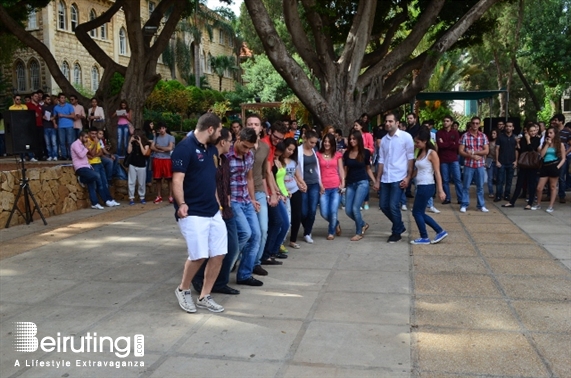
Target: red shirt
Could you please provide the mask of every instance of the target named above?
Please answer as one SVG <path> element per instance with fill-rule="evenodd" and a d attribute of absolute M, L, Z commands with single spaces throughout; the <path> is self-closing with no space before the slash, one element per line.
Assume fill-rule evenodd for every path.
<path fill-rule="evenodd" d="M 459 132 L 451 128 L 448 132 L 444 129 L 439 130 L 436 134 L 436 140 L 438 148 L 438 155 L 441 163 L 452 163 L 458 161 L 458 149 L 460 142 L 460 137 Z"/>
<path fill-rule="evenodd" d="M 270 137 L 271 136 L 267 135 L 265 137 L 260 140 L 265 143 L 269 146 L 269 151 L 267 160 L 270 165 L 270 167 L 273 167 L 274 163 L 275 150 L 276 148 L 271 142 Z"/>
<path fill-rule="evenodd" d="M 43 115 L 42 109 L 40 105 L 38 103 L 37 105 L 32 102 L 27 103 L 28 110 L 32 110 L 35 111 L 36 119 L 36 126 L 39 127 L 43 127 L 42 115 Z"/>

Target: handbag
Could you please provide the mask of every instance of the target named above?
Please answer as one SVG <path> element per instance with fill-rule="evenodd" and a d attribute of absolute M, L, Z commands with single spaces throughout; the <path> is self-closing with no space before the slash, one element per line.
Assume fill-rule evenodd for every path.
<path fill-rule="evenodd" d="M 126 154 L 125 158 L 123 160 L 122 164 L 124 168 L 129 169 L 131 154 Z"/>
<path fill-rule="evenodd" d="M 538 152 L 534 151 L 526 151 L 519 155 L 518 164 L 519 167 L 525 169 L 539 169 L 541 166 L 542 160 L 541 156 Z"/>

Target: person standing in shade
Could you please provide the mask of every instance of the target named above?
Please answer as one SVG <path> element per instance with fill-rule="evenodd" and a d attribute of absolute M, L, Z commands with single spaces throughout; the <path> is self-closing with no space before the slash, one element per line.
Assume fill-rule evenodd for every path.
<path fill-rule="evenodd" d="M 320 150 L 317 154 L 319 162 L 321 177 L 325 192 L 320 198 L 320 213 L 323 218 L 328 221 L 328 233 L 327 240 L 333 240 L 336 235 L 341 236 L 341 228 L 338 219 L 338 211 L 340 200 L 340 191 L 345 188 L 345 175 L 343 165 L 343 154 L 336 151 L 336 145 L 335 136 L 328 134 L 323 138 Z M 368 189 L 368 180 L 367 182 L 367 191 Z"/>
<path fill-rule="evenodd" d="M 71 105 L 73 106 L 75 114 L 74 122 L 73 126 L 75 134 L 76 138 L 77 137 L 83 128 L 83 122 L 86 118 L 85 110 L 83 106 L 78 103 L 78 98 L 74 95 L 70 95 L 69 97 Z"/>
<path fill-rule="evenodd" d="M 117 153 L 121 158 L 125 156 L 127 146 L 129 138 L 129 125 L 131 124 L 132 116 L 132 112 L 129 108 L 126 100 L 121 100 L 119 109 L 113 113 L 112 118 L 116 117 L 118 118 L 117 125 Z"/>
<path fill-rule="evenodd" d="M 505 124 L 504 132 L 499 134 L 496 143 L 496 159 L 494 163 L 498 169 L 498 175 L 496 189 L 496 194 L 494 202 L 499 202 L 503 199 L 509 201 L 510 199 L 511 186 L 515 170 L 517 167 L 518 158 L 517 143 L 516 137 L 513 133 L 514 127 L 513 122 L 509 121 Z"/>
<path fill-rule="evenodd" d="M 58 96 L 58 103 L 54 107 L 54 116 L 57 122 L 57 126 L 60 152 L 63 160 L 69 160 L 71 155 L 70 152 L 70 146 L 74 139 L 74 128 L 73 128 L 75 117 L 75 109 L 70 103 L 66 102 L 66 98 L 65 94 L 61 93 Z"/>
<path fill-rule="evenodd" d="M 539 173 L 539 180 L 536 193 L 537 199 L 537 204 L 530 209 L 535 210 L 541 209 L 542 192 L 544 187 L 548 182 L 550 191 L 550 198 L 549 205 L 545 212 L 551 213 L 554 211 L 553 207 L 557 194 L 557 186 L 561 171 L 566 161 L 565 146 L 561 141 L 557 128 L 550 127 L 546 132 L 543 144 L 541 145 L 540 152 L 543 161 Z"/>
<path fill-rule="evenodd" d="M 146 204 L 145 196 L 146 192 L 146 154 L 150 148 L 149 143 L 142 130 L 136 130 L 134 135 L 130 138 L 127 152 L 130 156 L 129 160 L 128 179 L 129 205 L 135 205 L 135 188 L 137 183 L 139 197 L 141 204 Z"/>
<path fill-rule="evenodd" d="M 219 200 L 216 182 L 217 167 L 219 160 L 218 152 L 215 144 L 219 137 L 222 125 L 219 117 L 212 113 L 206 113 L 199 118 L 195 131 L 178 145 L 172 155 L 173 177 L 173 192 L 175 199 L 175 216 L 183 236 L 187 244 L 188 257 L 185 263 L 183 274 L 180 285 L 174 291 L 180 307 L 189 314 L 197 311 L 196 307 L 203 308 L 216 313 L 224 311 L 224 307 L 215 302 L 210 295 L 227 251 L 227 230 L 221 214 L 223 208 Z M 191 293 L 190 286 L 194 276 L 208 258 L 201 292 L 195 305 Z"/>
<path fill-rule="evenodd" d="M 470 202 L 470 184 L 474 178 L 476 184 L 477 204 L 477 208 L 484 213 L 490 212 L 485 206 L 484 193 L 485 159 L 489 152 L 489 144 L 487 136 L 479 130 L 481 119 L 476 116 L 471 119 L 469 130 L 460 139 L 459 154 L 465 158 L 463 182 L 463 197 L 460 212 L 465 214 Z"/>
<path fill-rule="evenodd" d="M 161 191 L 164 178 L 167 180 L 169 188 L 169 202 L 173 203 L 172 173 L 171 154 L 175 145 L 175 137 L 167 133 L 167 127 L 162 123 L 158 125 L 158 133 L 152 142 L 151 146 L 151 150 L 154 151 L 153 158 L 153 178 L 155 179 L 157 196 L 153 203 L 157 204 L 162 202 L 162 195 Z"/>
<path fill-rule="evenodd" d="M 43 125 L 44 137 L 47 151 L 48 155 L 47 161 L 57 161 L 58 157 L 58 151 L 56 131 L 58 131 L 54 127 L 54 119 L 53 112 L 54 106 L 52 103 L 52 99 L 50 95 L 44 95 L 43 101 L 44 103 L 42 107 L 43 115 L 42 119 Z"/>
<path fill-rule="evenodd" d="M 378 164 L 377 176 L 375 184 L 375 190 L 381 190 L 380 195 L 380 205 L 381 209 L 385 215 L 392 223 L 391 235 L 388 240 L 389 243 L 399 242 L 402 238 L 401 234 L 406 231 L 399 206 L 399 202 L 412 177 L 414 157 L 414 144 L 412 136 L 405 131 L 399 130 L 395 115 L 389 112 L 385 119 L 385 128 L 388 132 L 382 139 L 380 146 Z"/>
<path fill-rule="evenodd" d="M 446 196 L 442 204 L 447 204 L 451 203 L 451 196 L 449 184 L 451 180 L 454 182 L 458 205 L 461 204 L 463 191 L 458 153 L 458 149 L 460 141 L 460 136 L 457 129 L 452 126 L 458 123 L 453 121 L 452 117 L 447 115 L 443 119 L 443 128 L 436 133 L 436 141 L 438 148 L 438 154 L 440 161 L 440 169 L 443 181 L 443 186 Z"/>

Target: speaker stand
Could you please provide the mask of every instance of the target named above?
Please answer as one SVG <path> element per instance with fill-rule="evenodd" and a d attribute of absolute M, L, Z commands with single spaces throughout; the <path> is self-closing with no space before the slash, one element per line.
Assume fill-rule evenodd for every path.
<path fill-rule="evenodd" d="M 36 210 L 43 221 L 44 225 L 48 225 L 29 186 L 29 180 L 26 176 L 25 157 L 23 153 L 20 154 L 21 166 L 21 177 L 19 186 L 19 190 L 16 197 L 15 196 L 14 204 L 6 224 L 4 228 L 9 228 L 10 222 L 16 210 L 20 213 L 20 214 L 26 221 L 26 225 L 29 225 L 33 220 L 33 215 Z M 25 206 L 24 213 L 18 206 L 18 201 L 23 193 Z M 34 205 L 32 209 L 30 201 L 30 197 Z"/>

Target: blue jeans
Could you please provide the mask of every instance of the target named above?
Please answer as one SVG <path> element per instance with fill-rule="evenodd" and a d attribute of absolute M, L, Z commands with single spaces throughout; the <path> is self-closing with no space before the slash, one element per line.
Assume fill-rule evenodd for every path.
<path fill-rule="evenodd" d="M 340 194 L 338 188 L 332 188 L 330 189 L 326 189 L 324 193 L 320 198 L 320 213 L 323 218 L 328 222 L 328 235 L 335 235 L 335 230 L 338 224 L 338 211 L 340 199 Z"/>
<path fill-rule="evenodd" d="M 314 184 L 309 184 L 306 192 L 302 194 L 302 223 L 304 230 L 304 235 L 311 235 L 314 223 L 320 196 L 320 188 L 318 183 Z"/>
<path fill-rule="evenodd" d="M 151 183 L 153 179 L 152 176 L 152 157 L 149 157 L 146 162 L 147 171 L 146 174 L 146 182 L 147 184 Z"/>
<path fill-rule="evenodd" d="M 559 184 L 558 193 L 559 198 L 564 199 L 566 195 L 565 193 L 566 185 L 567 185 L 566 178 L 568 174 L 569 161 L 567 159 L 564 164 L 562 166 L 560 170 Z"/>
<path fill-rule="evenodd" d="M 381 209 L 385 215 L 392 223 L 392 234 L 396 234 L 400 235 L 406 231 L 402 218 L 399 202 L 404 190 L 400 188 L 400 181 L 396 182 L 388 183 L 381 183 L 380 204 Z"/>
<path fill-rule="evenodd" d="M 224 257 L 220 271 L 216 280 L 213 286 L 213 289 L 220 289 L 225 287 L 229 283 L 230 279 L 231 270 L 237 260 L 239 252 L 237 227 L 234 215 L 232 218 L 223 220 L 225 221 L 228 237 L 227 253 Z M 205 261 L 192 280 L 193 284 L 196 283 L 202 286 L 204 279 L 205 270 L 207 262 Z"/>
<path fill-rule="evenodd" d="M 105 173 L 108 185 L 110 185 L 113 177 L 114 166 L 116 161 L 108 157 L 102 155 L 101 160 L 102 164 L 104 168 Z"/>
<path fill-rule="evenodd" d="M 426 208 L 429 201 L 435 193 L 435 184 L 430 184 L 428 185 L 416 185 L 417 189 L 412 211 L 412 213 L 420 233 L 420 238 L 429 238 L 426 229 L 426 225 L 430 226 L 437 234 L 443 230 L 432 217 L 426 214 Z"/>
<path fill-rule="evenodd" d="M 99 202 L 97 195 L 98 191 L 102 198 L 105 202 L 111 200 L 111 196 L 110 196 L 108 191 L 102 189 L 101 181 L 102 181 L 100 176 L 94 169 L 86 168 L 80 168 L 75 172 L 80 178 L 82 183 L 86 185 L 88 188 L 89 195 L 92 206 L 98 204 Z"/>
<path fill-rule="evenodd" d="M 118 125 L 117 128 L 117 154 L 120 156 L 125 156 L 127 151 L 129 136 L 129 129 L 128 125 Z"/>
<path fill-rule="evenodd" d="M 56 134 L 56 129 L 52 128 L 44 128 L 44 136 L 46 147 L 48 153 L 48 157 L 53 158 L 57 158 L 58 154 L 57 138 Z"/>
<path fill-rule="evenodd" d="M 262 259 L 266 260 L 280 252 L 280 247 L 289 229 L 289 217 L 285 203 L 279 200 L 278 203 L 275 207 L 268 206 L 268 233 L 263 255 Z"/>
<path fill-rule="evenodd" d="M 494 188 L 493 181 L 495 177 L 496 179 L 497 173 L 497 167 L 493 161 L 492 164 L 489 168 L 486 168 L 487 177 L 488 193 L 491 195 L 495 194 L 494 193 Z"/>
<path fill-rule="evenodd" d="M 102 184 L 102 185 L 108 192 L 108 179 L 106 174 L 104 164 L 102 163 L 98 163 L 100 164 L 92 164 L 93 169 L 98 173 L 101 178 Z"/>
<path fill-rule="evenodd" d="M 464 167 L 464 171 L 463 184 L 464 189 L 462 203 L 461 207 L 468 207 L 470 202 L 470 184 L 474 178 L 476 186 L 477 202 L 477 208 L 480 209 L 485 206 L 484 197 L 484 188 L 483 190 L 484 181 L 485 167 L 476 168 Z"/>
<path fill-rule="evenodd" d="M 260 265 L 261 261 L 264 251 L 268 235 L 268 205 L 265 192 L 255 192 L 255 196 L 256 200 L 260 205 L 260 211 L 256 212 L 259 223 L 261 234 L 260 242 L 260 246 L 256 256 L 255 265 Z"/>
<path fill-rule="evenodd" d="M 60 151 L 61 155 L 64 160 L 71 160 L 71 154 L 70 147 L 74 140 L 73 138 L 75 134 L 73 127 L 67 128 L 57 128 L 58 134 Z"/>
<path fill-rule="evenodd" d="M 451 201 L 451 195 L 449 185 L 451 179 L 455 185 L 455 189 L 458 202 L 461 202 L 463 197 L 463 187 L 461 179 L 460 166 L 459 161 L 448 163 L 441 163 L 440 166 L 441 173 L 443 184 L 443 188 L 445 192 L 447 201 Z"/>
<path fill-rule="evenodd" d="M 362 235 L 362 228 L 366 225 L 362 218 L 360 208 L 369 190 L 369 180 L 362 180 L 355 183 L 347 184 L 346 187 L 346 204 L 345 211 L 348 217 L 352 219 L 355 223 L 356 231 L 356 235 Z M 334 228 L 337 224 L 333 225 L 333 232 L 331 232 L 332 227 L 330 222 L 329 229 L 329 234 L 334 234 Z"/>
<path fill-rule="evenodd" d="M 237 281 L 245 280 L 251 277 L 259 248 L 261 235 L 259 224 L 254 207 L 252 203 L 240 203 L 232 201 L 231 205 L 236 221 L 239 249 L 242 255 L 239 267 L 237 273 Z"/>
<path fill-rule="evenodd" d="M 511 190 L 511 186 L 513 178 L 514 173 L 514 169 L 513 164 L 503 164 L 498 170 L 498 175 L 496 189 L 496 198 L 509 197 Z"/>

